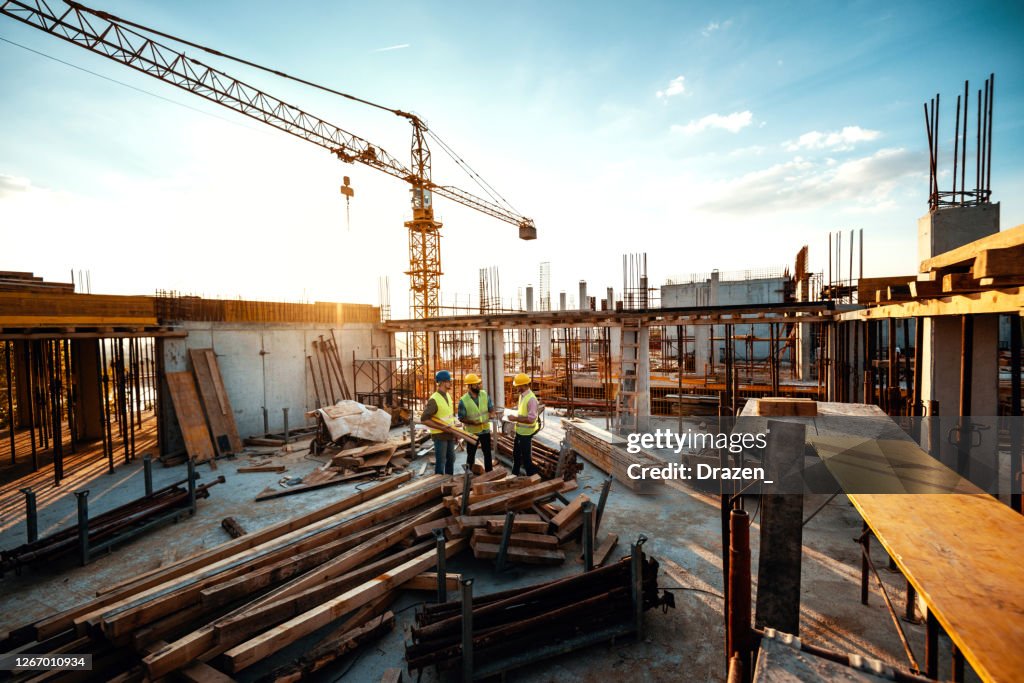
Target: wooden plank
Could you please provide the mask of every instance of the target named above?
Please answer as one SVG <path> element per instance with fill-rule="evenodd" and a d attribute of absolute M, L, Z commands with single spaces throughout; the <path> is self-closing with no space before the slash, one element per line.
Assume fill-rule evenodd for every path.
<path fill-rule="evenodd" d="M 224 657 L 231 672 L 238 672 L 261 660 L 385 593 L 400 586 L 420 573 L 434 566 L 436 559 L 436 552 L 431 550 L 360 586 L 256 637 L 226 652 Z M 464 538 L 447 542 L 446 555 L 451 556 L 465 548 L 468 543 Z"/>
<path fill-rule="evenodd" d="M 232 683 L 236 680 L 229 676 L 209 665 L 203 662 L 193 662 L 193 663 L 181 669 L 178 673 L 178 679 L 194 683 Z"/>
<path fill-rule="evenodd" d="M 1024 224 L 984 237 L 952 250 L 943 253 L 921 262 L 920 272 L 924 273 L 967 263 L 973 261 L 979 253 L 986 250 L 1003 249 L 1024 245 Z"/>
<path fill-rule="evenodd" d="M 358 515 L 350 513 L 343 520 L 325 528 L 300 529 L 257 546 L 240 558 L 230 556 L 143 592 L 129 597 L 122 601 L 99 609 L 97 615 L 87 614 L 76 620 L 76 624 L 94 618 L 98 619 L 106 636 L 115 641 L 138 627 L 190 604 L 198 602 L 204 588 L 274 562 L 284 554 L 304 551 L 333 537 L 365 529 L 421 505 L 436 496 L 437 484 L 387 504 L 374 506 Z"/>
<path fill-rule="evenodd" d="M 402 586 L 402 589 L 407 590 L 437 591 L 437 586 L 438 576 L 437 572 L 423 572 L 412 578 Z M 446 586 L 448 591 L 457 591 L 460 586 L 462 578 L 461 574 L 446 573 Z"/>
<path fill-rule="evenodd" d="M 315 529 L 317 525 L 330 525 L 340 514 L 354 515 L 372 506 L 384 504 L 392 500 L 444 480 L 443 475 L 433 475 L 401 489 L 397 489 L 412 478 L 411 473 L 407 473 L 354 493 L 344 499 L 305 514 L 278 523 L 187 557 L 168 567 L 159 568 L 108 587 L 99 592 L 96 599 L 69 609 L 40 621 L 35 626 L 37 641 L 50 638 L 71 627 L 75 620 L 87 614 L 131 600 L 149 590 L 196 570 L 305 528 Z"/>
<path fill-rule="evenodd" d="M 351 481 L 375 476 L 376 472 L 368 470 L 345 475 L 339 475 L 335 473 L 323 473 L 312 483 L 306 483 L 284 488 L 269 487 L 265 489 L 255 497 L 253 501 L 261 501 L 288 496 L 337 485 Z"/>
<path fill-rule="evenodd" d="M 424 422 L 419 423 L 429 428 L 437 429 L 463 439 L 468 443 L 473 444 L 477 444 L 477 439 L 474 435 L 453 426 L 446 425 L 432 418 Z"/>
<path fill-rule="evenodd" d="M 858 282 L 858 302 L 875 302 L 875 294 L 877 290 L 885 290 L 890 286 L 897 285 L 905 285 L 911 281 L 916 279 L 916 275 L 908 275 L 904 276 L 897 276 L 866 278 L 861 278 Z"/>
<path fill-rule="evenodd" d="M 584 494 L 580 494 L 552 518 L 550 523 L 556 530 L 560 530 L 572 519 L 582 514 L 582 504 L 590 501 L 589 497 Z"/>
<path fill-rule="evenodd" d="M 565 557 L 563 550 L 555 550 L 509 546 L 506 557 L 509 561 L 526 564 L 551 565 L 563 564 Z M 499 544 L 483 543 L 477 543 L 473 548 L 474 556 L 479 559 L 493 559 L 497 558 L 500 548 Z"/>
<path fill-rule="evenodd" d="M 817 416 L 817 403 L 813 400 L 801 398 L 768 397 L 759 399 L 753 399 L 755 415 L 764 416 Z"/>
<path fill-rule="evenodd" d="M 264 465 L 262 466 L 239 467 L 236 471 L 239 473 L 262 473 L 266 472 L 275 473 L 281 473 L 286 471 L 287 467 L 283 465 Z"/>
<path fill-rule="evenodd" d="M 529 506 L 533 501 L 557 492 L 563 482 L 559 480 L 537 483 L 524 489 L 518 489 L 488 500 L 477 503 L 471 503 L 467 511 L 471 515 L 478 515 L 497 512 Z"/>
<path fill-rule="evenodd" d="M 510 545 L 527 548 L 536 548 L 557 549 L 559 544 L 555 536 L 543 533 L 517 533 L 513 532 L 510 536 Z M 494 534 L 477 529 L 471 539 L 471 544 L 482 543 L 500 544 L 503 538 L 502 534 Z"/>
<path fill-rule="evenodd" d="M 975 278 L 1008 276 L 1024 276 L 1024 246 L 1019 246 L 1002 249 L 987 249 L 980 251 L 974 261 L 972 273 Z"/>
<path fill-rule="evenodd" d="M 941 295 L 942 291 L 942 286 L 941 281 L 925 280 L 915 280 L 909 283 L 910 293 L 913 298 L 932 297 Z"/>
<path fill-rule="evenodd" d="M 598 546 L 593 555 L 593 563 L 595 567 L 599 567 L 604 566 L 618 542 L 618 535 L 610 532 Z"/>
<path fill-rule="evenodd" d="M 230 402 L 223 384 L 213 349 L 198 348 L 188 349 L 200 398 L 213 438 L 213 443 L 219 455 L 224 455 L 241 452 L 243 444 L 238 432 Z"/>
<path fill-rule="evenodd" d="M 513 533 L 546 533 L 549 527 L 549 522 L 540 519 L 532 520 L 522 518 L 527 516 L 536 517 L 535 515 L 517 515 L 513 523 Z M 505 519 L 489 520 L 485 527 L 489 533 L 494 533 L 499 534 L 503 533 L 505 526 Z"/>
<path fill-rule="evenodd" d="M 943 293 L 947 294 L 957 292 L 981 291 L 985 289 L 973 277 L 970 273 L 949 273 L 942 276 L 942 287 Z"/>
<path fill-rule="evenodd" d="M 165 375 L 174 410 L 179 424 L 188 455 L 197 463 L 205 462 L 215 457 L 214 449 L 195 387 L 192 372 L 169 372 Z"/>

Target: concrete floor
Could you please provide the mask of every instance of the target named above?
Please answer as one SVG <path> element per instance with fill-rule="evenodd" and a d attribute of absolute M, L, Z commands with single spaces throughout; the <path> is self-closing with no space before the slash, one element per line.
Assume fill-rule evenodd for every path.
<path fill-rule="evenodd" d="M 603 681 L 629 678 L 640 681 L 725 680 L 719 507 L 717 498 L 676 483 L 651 496 L 638 496 L 614 484 L 602 521 L 601 532 L 617 532 L 621 541 L 615 556 L 628 553 L 629 545 L 641 532 L 650 539 L 644 548 L 661 562 L 660 586 L 676 588 L 676 610 L 646 613 L 646 641 L 595 647 L 515 671 L 509 678 L 524 681 Z M 210 499 L 200 501 L 197 516 L 143 536 L 82 568 L 70 557 L 64 563 L 0 578 L 0 633 L 89 599 L 100 587 L 169 563 L 229 539 L 219 521 L 233 515 L 250 532 L 346 496 L 359 485 L 352 484 L 256 503 L 252 497 L 266 486 L 274 486 L 282 476 L 303 476 L 319 465 L 299 442 L 290 446 L 291 453 L 259 448 L 270 457 L 241 457 L 220 462 L 216 473 L 201 465 L 204 482 L 224 473 L 228 482 L 212 488 Z M 861 519 L 844 497 L 836 497 L 805 527 L 800 638 L 827 648 L 871 657 L 906 668 L 907 662 L 893 624 L 874 582 L 869 607 L 859 604 L 859 546 L 851 540 L 860 533 Z M 314 679 L 379 680 L 386 668 L 403 666 L 404 645 L 417 603 L 434 598 L 425 592 L 404 592 L 391 608 L 398 613 L 396 629 L 380 641 L 369 644 Z M 555 568 L 521 567 L 499 576 L 489 562 L 477 561 L 468 553 L 448 563 L 451 571 L 475 578 L 474 592 L 482 594 L 583 571 L 575 558 Z M 98 513 L 143 494 L 141 461 L 118 465 L 113 475 L 97 472 L 88 483 L 91 510 Z M 74 523 L 75 499 L 69 491 L 49 498 L 40 511 L 40 535 Z M 24 542 L 25 528 L 16 511 L 7 505 L 0 521 L 0 547 L 9 548 Z M 238 676 L 247 681 L 298 655 L 316 639 L 316 634 Z M 902 609 L 905 583 L 899 575 L 886 570 L 887 558 L 875 545 L 875 562 L 895 604 Z M 579 477 L 579 487 L 570 497 L 584 491 L 594 500 L 604 476 L 589 464 Z M 287 465 L 287 473 L 237 474 L 237 468 L 258 462 Z M 156 488 L 183 478 L 185 467 L 153 468 Z M 924 659 L 924 627 L 903 623 L 918 660 Z M 751 501 L 753 565 L 757 566 L 757 514 Z M 811 496 L 805 502 L 805 517 L 818 508 L 827 498 Z M 413 472 L 433 470 L 428 455 L 412 463 Z M 8 482 L 0 492 L 17 492 L 17 482 Z M 426 670 L 421 680 L 437 680 L 434 671 Z M 948 643 L 943 646 L 943 664 L 948 666 Z M 576 547 L 566 555 L 576 558 Z"/>

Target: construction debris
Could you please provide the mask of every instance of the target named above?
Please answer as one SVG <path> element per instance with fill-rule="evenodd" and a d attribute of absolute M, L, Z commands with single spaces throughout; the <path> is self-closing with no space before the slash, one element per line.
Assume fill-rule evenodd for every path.
<path fill-rule="evenodd" d="M 234 517 L 228 517 L 223 519 L 221 523 L 222 528 L 234 539 L 238 538 L 248 533 Z"/>
<path fill-rule="evenodd" d="M 319 669 L 341 652 L 347 651 L 391 628 L 393 620 L 385 611 L 393 591 L 434 567 L 438 557 L 434 542 L 412 543 L 415 526 L 445 516 L 441 501 L 444 476 L 433 475 L 408 484 L 412 474 L 404 474 L 353 494 L 324 508 L 252 533 L 112 587 L 92 601 L 13 631 L 5 643 L 6 647 L 26 646 L 38 653 L 50 651 L 44 642 L 55 636 L 78 638 L 75 651 L 94 654 L 93 676 L 144 675 L 154 679 L 182 669 L 199 660 L 228 674 L 240 671 L 348 614 L 346 622 L 289 668 L 275 672 L 273 680 Z M 446 542 L 441 551 L 448 557 L 469 545 L 465 538 Z"/>

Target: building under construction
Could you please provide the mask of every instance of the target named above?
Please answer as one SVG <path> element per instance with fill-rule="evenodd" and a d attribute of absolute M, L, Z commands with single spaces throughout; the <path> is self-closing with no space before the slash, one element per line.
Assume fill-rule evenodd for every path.
<path fill-rule="evenodd" d="M 958 99 L 951 169 L 939 169 L 938 101 L 925 105 L 930 163 L 928 209 L 916 225 L 918 272 L 864 278 L 864 236 L 856 230 L 830 234 L 826 270 L 811 272 L 809 246 L 794 243 L 791 263 L 651 281 L 645 252 L 622 254 L 621 286 L 552 293 L 548 261 L 534 274 L 481 269 L 475 304 L 442 306 L 437 195 L 517 227 L 520 239 L 535 239 L 537 228 L 494 193 L 484 198 L 431 179 L 430 145 L 445 146 L 416 114 L 384 108 L 411 124 L 411 162 L 163 44 L 183 40 L 86 7 L 0 1 L 0 13 L 388 175 L 411 186 L 409 318 L 394 319 L 385 293 L 379 305 L 212 299 L 165 290 L 146 297 L 96 294 L 0 263 L 0 351 L 0 674 L 18 680 L 485 680 L 612 680 L 829 681 L 1020 680 L 1024 669 L 1024 570 L 1012 556 L 1024 535 L 1021 311 L 1024 306 L 1024 225 L 1003 229 L 991 182 L 993 76 L 985 82 L 971 121 Z M 439 370 L 451 372 L 456 402 L 476 374 L 496 410 L 479 424 L 421 421 Z M 445 474 L 431 442 L 456 441 L 456 470 Z M 522 477 L 512 462 L 524 435 L 532 440 L 532 463 Z M 508 417 L 525 415 L 539 404 L 532 436 Z M 518 299 L 502 298 L 500 278 L 517 283 Z"/>

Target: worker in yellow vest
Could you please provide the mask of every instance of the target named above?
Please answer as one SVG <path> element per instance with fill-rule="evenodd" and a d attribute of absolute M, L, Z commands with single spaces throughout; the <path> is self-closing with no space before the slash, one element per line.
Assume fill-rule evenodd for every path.
<path fill-rule="evenodd" d="M 510 421 L 516 423 L 513 450 L 513 463 L 512 474 L 518 476 L 521 471 L 525 471 L 526 476 L 531 476 L 537 472 L 537 468 L 532 464 L 532 438 L 540 429 L 538 418 L 542 409 L 541 405 L 530 387 L 530 377 L 524 373 L 518 373 L 513 379 L 513 387 L 519 390 L 518 410 L 516 414 L 506 417 Z"/>
<path fill-rule="evenodd" d="M 440 370 L 435 375 L 436 389 L 427 402 L 420 421 L 425 423 L 432 419 L 449 426 L 456 426 L 455 410 L 450 391 L 452 387 L 452 377 L 450 372 L 446 370 Z M 428 427 L 430 432 L 435 452 L 435 474 L 454 474 L 455 446 L 455 436 L 443 430 Z"/>
<path fill-rule="evenodd" d="M 465 430 L 474 435 L 478 441 L 477 445 L 467 442 L 467 463 L 471 469 L 475 462 L 475 457 L 478 445 L 483 455 L 485 471 L 489 472 L 493 470 L 491 443 L 490 418 L 496 416 L 493 402 L 486 391 L 482 389 L 482 380 L 479 375 L 472 373 L 464 377 L 463 382 L 468 391 L 460 398 L 458 409 L 458 420 L 463 423 Z"/>

